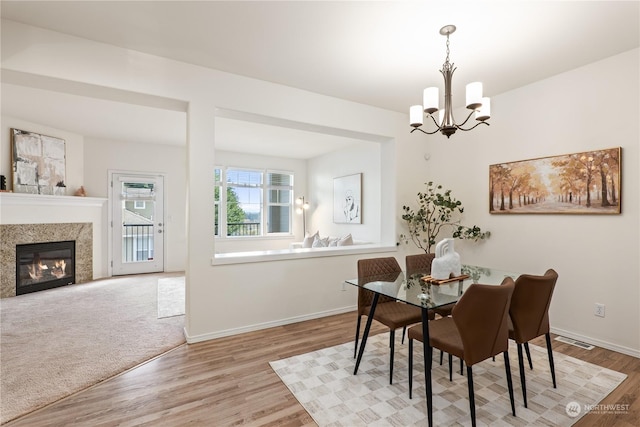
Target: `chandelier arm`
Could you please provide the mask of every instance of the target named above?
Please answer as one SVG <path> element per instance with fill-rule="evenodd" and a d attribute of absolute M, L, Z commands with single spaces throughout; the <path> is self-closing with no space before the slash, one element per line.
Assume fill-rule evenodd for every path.
<path fill-rule="evenodd" d="M 441 125 L 439 125 L 435 118 L 434 118 L 432 114 L 428 114 L 430 115 L 427 117 L 431 118 L 436 127 L 438 128 L 434 133 L 441 129 Z"/>
<path fill-rule="evenodd" d="M 473 129 L 482 124 L 489 126 L 490 124 L 486 122 L 481 121 L 477 123 L 472 127 L 467 129 L 465 129 L 458 125 L 456 125 L 456 128 L 462 131 L 469 131 Z"/>
<path fill-rule="evenodd" d="M 458 125 L 459 124 L 454 125 L 459 129 L 463 129 L 461 127 L 465 125 L 471 117 L 471 116 L 475 111 L 476 110 L 471 110 L 470 112 L 464 121 L 464 122 Z"/>
<path fill-rule="evenodd" d="M 415 127 L 415 128 L 410 131 L 410 133 L 412 133 L 417 130 L 425 134 L 431 135 L 436 133 L 441 130 L 440 129 L 436 129 L 436 130 L 432 132 L 428 132 L 420 128 Z"/>

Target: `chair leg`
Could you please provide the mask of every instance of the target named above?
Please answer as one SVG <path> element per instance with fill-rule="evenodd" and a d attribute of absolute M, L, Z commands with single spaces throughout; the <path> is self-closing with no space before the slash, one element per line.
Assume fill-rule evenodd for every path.
<path fill-rule="evenodd" d="M 452 365 L 453 361 L 452 360 L 453 358 L 451 354 L 448 354 L 449 373 L 449 375 L 450 383 L 452 380 Z"/>
<path fill-rule="evenodd" d="M 403 329 L 402 338 L 401 343 L 404 344 L 405 337 L 406 333 L 406 326 L 404 326 Z"/>
<path fill-rule="evenodd" d="M 357 321 L 355 339 L 354 355 L 354 359 L 355 359 L 357 355 L 358 343 L 360 330 L 361 322 L 361 315 L 358 314 Z"/>
<path fill-rule="evenodd" d="M 519 365 L 519 369 L 521 380 L 522 391 L 524 403 L 524 407 L 527 408 L 526 383 L 524 364 L 523 358 L 522 345 L 521 343 L 517 343 L 518 359 Z"/>
<path fill-rule="evenodd" d="M 463 361 L 462 357 L 460 360 L 460 372 L 462 376 L 464 376 Z"/>
<path fill-rule="evenodd" d="M 392 384 L 393 370 L 394 358 L 395 330 L 390 330 L 390 382 L 388 383 Z"/>
<path fill-rule="evenodd" d="M 443 361 L 443 352 L 444 351 L 440 350 L 440 365 L 442 365 Z"/>
<path fill-rule="evenodd" d="M 515 409 L 515 405 L 513 387 L 509 358 L 508 351 L 503 352 L 505 363 L 505 370 L 509 392 L 512 411 L 513 416 L 516 416 Z"/>
<path fill-rule="evenodd" d="M 472 427 L 476 427 L 475 404 L 474 389 L 473 385 L 472 370 L 472 366 L 467 366 L 467 372 L 468 386 L 469 396 L 470 414 L 472 422 Z"/>
<path fill-rule="evenodd" d="M 408 354 L 408 371 L 409 396 L 410 400 L 412 397 L 412 386 L 413 380 L 412 382 L 413 362 L 413 339 L 409 339 Z"/>
<path fill-rule="evenodd" d="M 550 334 L 546 333 L 545 335 L 546 339 L 547 348 L 550 367 L 553 383 L 553 387 L 556 388 L 556 380 L 555 373 L 553 356 L 552 349 Z"/>
<path fill-rule="evenodd" d="M 528 344 L 528 342 L 525 342 L 524 345 L 526 353 L 530 368 L 532 370 L 533 368 L 531 356 Z"/>

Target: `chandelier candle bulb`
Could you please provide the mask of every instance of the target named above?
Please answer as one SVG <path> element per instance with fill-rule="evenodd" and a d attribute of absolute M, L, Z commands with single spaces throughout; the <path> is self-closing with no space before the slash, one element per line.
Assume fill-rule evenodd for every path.
<path fill-rule="evenodd" d="M 482 98 L 483 86 L 481 82 L 473 82 L 466 85 L 466 100 L 467 108 L 475 110 L 482 106 Z"/>
<path fill-rule="evenodd" d="M 436 87 L 430 87 L 425 89 L 424 90 L 423 95 L 423 99 L 424 113 L 431 114 L 438 111 L 439 95 L 439 89 Z"/>
<path fill-rule="evenodd" d="M 480 108 L 476 112 L 475 119 L 479 121 L 484 121 L 489 119 L 490 117 L 490 112 L 491 108 L 490 99 L 489 97 L 483 97 L 482 100 L 482 104 Z"/>
<path fill-rule="evenodd" d="M 412 105 L 409 109 L 409 124 L 414 127 L 422 126 L 422 105 Z"/>

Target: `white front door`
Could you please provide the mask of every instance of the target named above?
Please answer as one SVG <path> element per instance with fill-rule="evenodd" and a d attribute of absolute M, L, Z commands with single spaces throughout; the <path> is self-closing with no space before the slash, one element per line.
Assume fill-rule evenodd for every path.
<path fill-rule="evenodd" d="M 113 173 L 111 177 L 112 235 L 112 275 L 120 275 L 159 272 L 164 272 L 164 216 L 163 209 L 164 203 L 163 176 L 131 173 Z"/>

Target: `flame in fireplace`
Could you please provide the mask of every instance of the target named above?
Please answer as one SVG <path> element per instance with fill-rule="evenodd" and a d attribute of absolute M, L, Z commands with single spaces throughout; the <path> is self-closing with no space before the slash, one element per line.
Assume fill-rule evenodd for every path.
<path fill-rule="evenodd" d="M 66 263 L 64 260 L 60 260 L 55 262 L 51 274 L 53 274 L 56 278 L 61 279 L 59 278 L 65 277 Z"/>
<path fill-rule="evenodd" d="M 31 265 L 28 266 L 28 273 L 31 279 L 35 280 L 39 280 L 43 278 L 44 272 L 50 270 L 50 274 L 54 276 L 58 279 L 65 277 L 66 273 L 66 264 L 65 260 L 61 260 L 55 261 L 53 267 L 50 269 L 48 265 L 44 264 L 40 261 L 39 257 L 36 257 Z"/>

